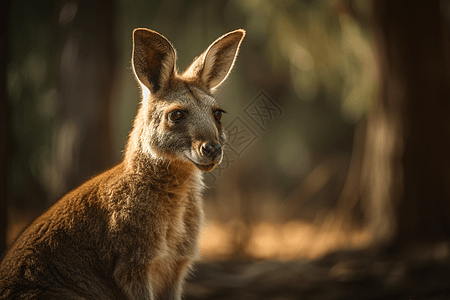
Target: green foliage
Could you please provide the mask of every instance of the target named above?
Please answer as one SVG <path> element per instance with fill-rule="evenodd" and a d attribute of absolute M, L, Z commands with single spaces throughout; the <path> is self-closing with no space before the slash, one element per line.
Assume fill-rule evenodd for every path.
<path fill-rule="evenodd" d="M 322 91 L 327 99 L 340 100 L 340 108 L 343 120 L 349 123 L 353 123 L 359 120 L 367 111 L 374 98 L 375 67 L 368 34 L 364 28 L 349 15 L 349 11 L 338 2 L 328 0 L 306 1 L 292 1 L 247 0 L 234 2 L 247 16 L 247 27 L 250 32 L 254 32 L 262 39 L 266 40 L 264 49 L 267 53 L 268 59 L 275 70 L 288 69 L 290 73 L 290 81 L 298 98 L 304 101 L 313 101 L 320 97 Z"/>

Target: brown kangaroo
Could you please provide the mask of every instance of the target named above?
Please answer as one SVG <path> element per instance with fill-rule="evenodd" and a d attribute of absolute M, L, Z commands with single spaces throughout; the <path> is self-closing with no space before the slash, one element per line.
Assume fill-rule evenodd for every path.
<path fill-rule="evenodd" d="M 142 101 L 128 141 L 123 161 L 111 169 L 91 179 L 67 194 L 29 226 L 18 238 L 5 255 L 0 265 L 0 299 L 180 299 L 185 276 L 198 254 L 198 240 L 203 218 L 201 193 L 203 188 L 201 171 L 208 172 L 221 162 L 225 135 L 221 123 L 222 112 L 212 94 L 215 88 L 223 82 L 232 68 L 245 32 L 241 29 L 225 34 L 210 45 L 205 52 L 198 57 L 184 73 L 178 74 L 176 67 L 176 52 L 168 40 L 156 32 L 146 29 L 136 29 L 133 33 L 133 51 L 132 64 L 135 75 L 142 89 Z"/>

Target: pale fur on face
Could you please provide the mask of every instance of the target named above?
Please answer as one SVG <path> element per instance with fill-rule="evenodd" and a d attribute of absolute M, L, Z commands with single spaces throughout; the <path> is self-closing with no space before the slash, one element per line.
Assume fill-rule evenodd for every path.
<path fill-rule="evenodd" d="M 210 140 L 215 140 L 222 144 L 225 144 L 225 135 L 221 125 L 217 124 L 214 118 L 213 111 L 219 107 L 215 98 L 211 95 L 194 86 L 188 86 L 188 83 L 180 84 L 179 88 L 166 94 L 163 100 L 154 100 L 150 98 L 143 102 L 146 124 L 140 137 L 141 148 L 143 152 L 154 158 L 166 160 L 172 160 L 176 159 L 199 164 L 209 163 L 199 152 L 199 146 L 202 142 Z M 185 119 L 182 124 L 171 124 L 168 115 L 170 112 L 177 109 L 185 111 Z M 143 92 L 143 98 L 147 94 Z M 223 157 L 220 156 L 219 163 Z"/>

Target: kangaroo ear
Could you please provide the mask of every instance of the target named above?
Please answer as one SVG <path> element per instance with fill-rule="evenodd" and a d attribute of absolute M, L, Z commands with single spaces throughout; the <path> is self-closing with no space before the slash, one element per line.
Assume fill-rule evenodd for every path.
<path fill-rule="evenodd" d="M 206 51 L 197 58 L 194 61 L 184 74 L 187 77 L 196 77 L 207 89 L 213 89 L 219 86 L 227 77 L 233 66 L 241 43 L 246 33 L 242 28 L 228 33 L 219 38 L 210 45 Z"/>
<path fill-rule="evenodd" d="M 132 64 L 135 75 L 141 84 L 148 88 L 151 93 L 154 94 L 168 85 L 175 73 L 175 67 L 176 55 L 175 50 L 167 39 L 158 33 L 154 31 L 142 28 L 138 28 L 133 31 L 133 45 Z"/>

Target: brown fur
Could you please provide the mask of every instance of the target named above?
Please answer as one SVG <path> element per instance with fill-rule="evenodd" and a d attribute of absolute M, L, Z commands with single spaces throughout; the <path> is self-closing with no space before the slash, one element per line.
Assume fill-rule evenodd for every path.
<path fill-rule="evenodd" d="M 201 194 L 202 188 L 202 178 L 200 170 L 209 171 L 222 160 L 222 154 L 220 150 L 206 154 L 206 143 L 219 147 L 225 142 L 225 135 L 219 120 L 214 118 L 218 105 L 210 92 L 226 78 L 233 65 L 240 44 L 245 34 L 243 30 L 234 31 L 218 39 L 180 76 L 176 70 L 176 53 L 170 43 L 156 32 L 145 29 L 135 29 L 134 34 L 133 69 L 142 89 L 143 99 L 130 136 L 122 163 L 88 181 L 62 198 L 45 213 L 34 221 L 19 237 L 6 254 L 0 266 L 0 299 L 180 299 L 185 275 L 198 255 L 198 239 L 203 217 Z M 173 111 L 182 111 L 183 119 L 179 122 L 171 119 Z"/>

